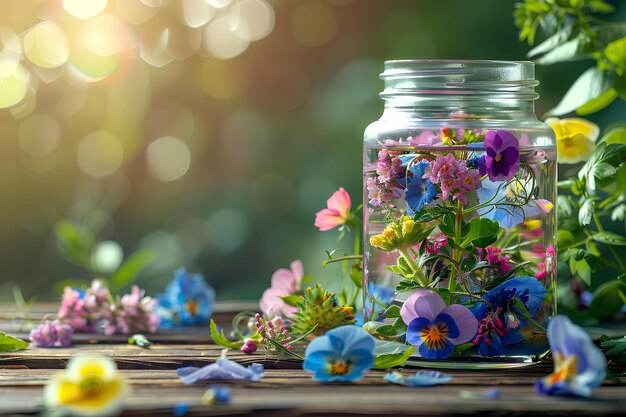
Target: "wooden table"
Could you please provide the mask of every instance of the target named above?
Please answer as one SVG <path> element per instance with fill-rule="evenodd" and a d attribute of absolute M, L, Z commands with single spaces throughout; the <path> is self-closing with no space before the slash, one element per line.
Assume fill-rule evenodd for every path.
<path fill-rule="evenodd" d="M 125 344 L 125 337 L 107 338 L 101 335 L 79 335 L 73 348 L 44 349 L 35 348 L 13 353 L 0 353 L 0 415 L 31 415 L 41 411 L 42 388 L 51 374 L 64 367 L 70 357 L 78 352 L 91 352 L 109 355 L 115 359 L 120 369 L 132 381 L 133 393 L 127 402 L 124 416 L 158 416 L 172 415 L 175 404 L 189 404 L 187 416 L 208 415 L 326 416 L 371 415 L 479 415 L 488 416 L 540 414 L 553 416 L 590 415 L 609 415 L 622 416 L 626 414 L 626 385 L 626 378 L 608 381 L 588 401 L 535 395 L 533 389 L 534 381 L 550 372 L 552 367 L 540 364 L 514 370 L 444 371 L 453 376 L 453 380 L 445 385 L 425 388 L 414 388 L 392 385 L 381 378 L 386 371 L 369 371 L 363 380 L 350 384 L 323 384 L 314 382 L 297 361 L 277 360 L 260 352 L 248 356 L 235 350 L 229 353 L 229 358 L 243 364 L 261 363 L 266 367 L 265 377 L 259 382 L 225 382 L 231 388 L 232 400 L 230 404 L 209 407 L 201 405 L 201 397 L 209 384 L 186 386 L 176 377 L 176 368 L 183 366 L 202 366 L 213 362 L 220 356 L 221 347 L 210 344 L 208 328 L 151 336 L 154 343 L 148 350 Z M 226 327 L 233 312 L 251 306 L 223 303 L 218 306 L 215 319 Z M 475 393 L 496 387 L 501 392 L 498 399 L 467 398 L 468 393 Z M 52 305 L 41 305 L 35 309 L 33 316 L 43 316 L 46 311 L 52 311 Z M 0 330 L 18 334 L 8 321 L 0 321 Z M 8 309 L 0 306 L 1 317 Z M 416 369 L 400 369 L 406 374 Z"/>

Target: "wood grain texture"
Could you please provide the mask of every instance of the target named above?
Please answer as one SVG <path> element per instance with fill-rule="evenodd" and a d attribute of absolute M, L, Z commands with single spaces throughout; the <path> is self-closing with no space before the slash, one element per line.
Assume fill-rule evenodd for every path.
<path fill-rule="evenodd" d="M 103 354 L 112 357 L 117 363 L 121 373 L 129 379 L 133 387 L 133 393 L 126 403 L 124 416 L 171 416 L 174 406 L 183 403 L 189 406 L 186 416 L 230 415 L 235 416 L 353 416 L 357 415 L 380 416 L 386 415 L 447 416 L 457 415 L 514 416 L 542 415 L 547 416 L 624 416 L 626 409 L 626 385 L 626 377 L 608 381 L 587 401 L 535 395 L 533 387 L 535 380 L 551 372 L 551 366 L 543 364 L 508 370 L 445 370 L 454 377 L 451 382 L 436 387 L 412 388 L 393 385 L 383 379 L 385 371 L 368 371 L 363 379 L 353 384 L 323 384 L 313 381 L 310 374 L 302 370 L 300 362 L 270 357 L 261 352 L 250 355 L 230 350 L 229 358 L 243 364 L 262 363 L 265 367 L 265 377 L 259 382 L 219 381 L 232 389 L 231 404 L 209 407 L 201 405 L 201 396 L 211 383 L 186 386 L 177 378 L 175 370 L 182 366 L 203 366 L 213 362 L 221 355 L 222 347 L 210 344 L 208 328 L 196 328 L 150 336 L 154 343 L 149 350 L 125 344 L 126 337 L 108 338 L 101 335 L 82 335 L 78 344 L 71 348 L 48 349 L 34 348 L 19 352 L 0 353 L 0 415 L 31 415 L 42 412 L 42 389 L 49 377 L 65 367 L 69 358 L 79 352 Z M 234 312 L 246 306 L 235 304 L 219 306 L 217 317 L 226 325 Z M 481 392 L 495 387 L 501 392 L 498 399 L 466 398 L 466 392 Z M 38 304 L 35 311 L 42 317 L 54 308 L 54 304 Z M 416 368 L 399 370 L 410 375 Z M 12 326 L 9 322 L 0 320 L 0 326 Z"/>

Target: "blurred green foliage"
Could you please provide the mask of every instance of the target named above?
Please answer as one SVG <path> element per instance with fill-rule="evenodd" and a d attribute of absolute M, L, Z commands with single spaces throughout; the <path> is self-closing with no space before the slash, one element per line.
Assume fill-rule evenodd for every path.
<path fill-rule="evenodd" d="M 153 294 L 162 290 L 178 265 L 204 274 L 221 299 L 256 299 L 269 284 L 271 272 L 297 258 L 304 260 L 305 272 L 337 287 L 342 267 L 336 264 L 323 268 L 324 249 L 337 246 L 335 234 L 319 232 L 313 225 L 314 214 L 340 185 L 346 188 L 357 202 L 361 196 L 362 130 L 383 111 L 377 95 L 383 86 L 378 78 L 384 60 L 412 58 L 523 59 L 526 51 L 512 22 L 515 0 L 440 1 L 404 0 L 384 1 L 274 0 L 275 27 L 268 36 L 251 44 L 245 52 L 225 61 L 199 53 L 156 68 L 133 56 L 110 78 L 84 85 L 63 77 L 38 85 L 34 114 L 54 120 L 60 137 L 55 149 L 42 155 L 32 151 L 32 119 L 0 110 L 0 190 L 4 199 L 0 207 L 0 298 L 11 300 L 11 285 L 19 284 L 26 296 L 58 298 L 58 283 L 72 277 L 83 282 L 97 276 L 105 276 L 113 286 L 122 287 L 137 273 L 136 282 Z M 537 104 L 539 115 L 556 105 L 567 87 L 589 66 L 584 61 L 537 68 L 542 98 Z M 123 159 L 114 173 L 101 176 L 90 152 L 102 143 L 103 136 L 89 136 L 103 129 L 118 138 Z M 19 34 L 38 22 L 36 10 L 7 0 L 0 0 L 4 13 L 0 23 Z M 132 253 L 120 267 L 102 272 L 92 250 L 101 242 L 117 242 L 125 253 Z M 179 179 L 164 181 L 171 172 L 154 170 L 171 149 L 172 159 L 183 143 L 190 153 L 189 167 Z M 623 117 L 626 107 L 618 100 L 592 119 L 603 127 Z M 149 22 L 151 26 L 175 28 L 175 18 L 167 14 L 171 7 Z M 297 17 L 305 5 L 318 13 L 309 28 Z M 616 10 L 606 21 L 624 20 L 625 6 L 611 1 Z M 148 257 L 144 250 L 154 253 L 153 260 L 141 269 Z M 57 235 L 65 258 L 60 257 Z"/>

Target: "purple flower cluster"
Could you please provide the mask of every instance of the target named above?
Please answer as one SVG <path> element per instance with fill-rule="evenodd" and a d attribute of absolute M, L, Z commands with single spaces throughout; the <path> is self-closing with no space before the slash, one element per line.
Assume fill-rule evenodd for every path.
<path fill-rule="evenodd" d="M 72 345 L 72 340 L 74 332 L 72 328 L 69 324 L 63 324 L 58 319 L 53 321 L 47 321 L 41 324 L 36 328 L 31 330 L 30 335 L 30 339 L 33 346 L 40 347 L 68 347 Z"/>
<path fill-rule="evenodd" d="M 268 340 L 271 339 L 278 342 L 285 348 L 289 350 L 293 349 L 293 346 L 289 343 L 293 340 L 289 334 L 289 330 L 284 320 L 279 316 L 274 317 L 272 320 L 265 320 L 258 312 L 255 316 L 255 327 L 257 328 L 258 332 L 261 337 L 260 342 L 264 346 L 265 350 L 275 352 L 277 348 Z M 245 350 L 244 351 L 245 343 L 241 350 L 245 353 L 252 353 Z"/>
<path fill-rule="evenodd" d="M 399 151 L 392 151 L 385 149 L 379 150 L 376 166 L 376 177 L 368 178 L 366 183 L 368 191 L 368 198 L 372 206 L 381 206 L 394 200 L 402 197 L 404 189 L 398 184 L 398 180 L 404 173 L 401 160 L 397 157 L 403 152 Z"/>
<path fill-rule="evenodd" d="M 108 289 L 103 287 L 99 281 L 95 280 L 89 288 L 85 291 L 65 286 L 61 302 L 61 306 L 57 314 L 59 321 L 71 327 L 74 332 L 92 332 L 96 330 L 96 325 L 102 321 L 104 328 L 104 334 L 109 335 L 117 333 L 127 334 L 136 333 L 153 333 L 157 330 L 160 319 L 154 312 L 157 302 L 150 297 L 146 297 L 143 290 L 136 286 L 132 286 L 131 293 L 114 299 Z"/>
<path fill-rule="evenodd" d="M 94 332 L 96 324 L 103 310 L 109 307 L 110 291 L 103 287 L 100 281 L 94 280 L 89 288 L 83 291 L 68 286 L 64 288 L 60 308 L 56 316 L 63 322 L 70 325 L 75 332 Z"/>
<path fill-rule="evenodd" d="M 118 333 L 124 334 L 141 333 L 152 333 L 156 332 L 160 321 L 159 316 L 153 312 L 158 302 L 150 297 L 145 296 L 145 291 L 141 289 L 137 286 L 133 284 L 130 294 L 126 294 L 121 297 L 117 296 L 116 302 L 103 312 L 104 335 L 112 335 Z"/>
<path fill-rule="evenodd" d="M 441 197 L 444 201 L 451 197 L 460 201 L 464 204 L 468 204 L 467 194 L 475 191 L 482 187 L 480 172 L 474 169 L 468 169 L 467 161 L 457 161 L 453 153 L 445 155 L 438 155 L 435 161 L 433 161 L 430 168 L 430 172 L 426 173 L 423 178 L 428 179 L 434 184 L 438 184 L 441 189 Z"/>

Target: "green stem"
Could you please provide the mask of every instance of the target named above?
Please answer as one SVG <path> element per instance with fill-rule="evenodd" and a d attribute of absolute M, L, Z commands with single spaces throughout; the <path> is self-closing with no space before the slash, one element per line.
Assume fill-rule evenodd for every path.
<path fill-rule="evenodd" d="M 409 254 L 408 248 L 399 248 L 397 249 L 400 254 L 405 260 L 409 266 L 419 284 L 424 288 L 428 287 L 429 282 L 427 278 L 419 266 L 415 261 L 413 257 Z"/>
<path fill-rule="evenodd" d="M 459 266 L 461 255 L 460 250 L 456 248 L 461 245 L 461 235 L 463 212 L 463 204 L 461 201 L 457 201 L 457 208 L 455 220 L 455 235 L 454 237 L 455 247 L 452 252 L 452 257 L 455 262 L 452 266 L 448 285 L 448 290 L 452 293 L 455 291 L 457 286 L 456 275 L 459 269 L 458 264 Z"/>
<path fill-rule="evenodd" d="M 329 264 L 337 262 L 342 262 L 348 260 L 357 260 L 362 259 L 362 255 L 348 255 L 350 256 L 346 256 L 335 258 L 330 259 L 323 262 L 322 266 L 324 267 Z"/>

